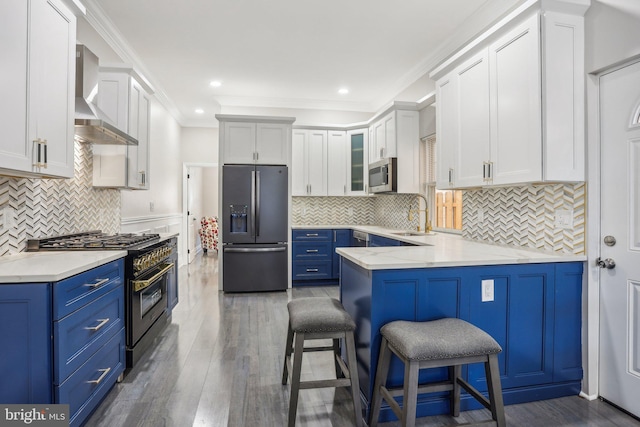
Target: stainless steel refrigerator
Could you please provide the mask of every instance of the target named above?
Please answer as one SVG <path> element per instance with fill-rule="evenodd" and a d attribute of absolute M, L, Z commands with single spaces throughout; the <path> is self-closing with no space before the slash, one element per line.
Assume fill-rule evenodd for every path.
<path fill-rule="evenodd" d="M 239 165 L 223 165 L 222 208 L 223 292 L 249 292 L 287 290 L 288 282 L 288 168 L 284 166 Z"/>

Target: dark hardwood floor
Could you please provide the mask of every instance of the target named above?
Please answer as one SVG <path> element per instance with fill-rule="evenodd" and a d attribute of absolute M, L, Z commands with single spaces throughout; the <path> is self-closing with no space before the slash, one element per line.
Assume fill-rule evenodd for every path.
<path fill-rule="evenodd" d="M 158 339 L 156 347 L 145 354 L 139 364 L 111 392 L 88 421 L 87 426 L 123 427 L 138 426 L 168 427 L 197 426 L 285 426 L 288 406 L 288 386 L 281 386 L 282 365 L 288 315 L 286 305 L 289 299 L 304 296 L 339 295 L 336 287 L 295 288 L 286 292 L 251 294 L 223 294 L 217 287 L 217 256 L 210 254 L 198 257 L 195 262 L 180 269 L 180 301 L 173 313 L 173 319 Z M 639 422 L 601 401 L 588 401 L 576 396 L 505 407 L 508 426 L 640 426 Z M 301 390 L 298 411 L 297 426 L 353 426 L 350 396 L 347 389 Z M 334 370 L 330 353 L 305 353 L 302 378 L 324 378 Z M 488 411 L 467 411 L 456 419 L 446 415 L 418 419 L 418 426 L 440 426 L 486 419 Z M 381 426 L 392 427 L 399 423 L 386 423 Z"/>

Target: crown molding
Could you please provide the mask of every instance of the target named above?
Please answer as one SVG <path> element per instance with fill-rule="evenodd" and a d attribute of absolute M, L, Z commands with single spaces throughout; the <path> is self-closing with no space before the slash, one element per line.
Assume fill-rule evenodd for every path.
<path fill-rule="evenodd" d="M 341 101 L 312 99 L 288 98 L 262 97 L 227 96 L 216 96 L 215 100 L 222 106 L 249 107 L 270 108 L 293 109 L 329 110 L 338 111 L 373 112 L 377 110 L 372 103 L 368 102 Z"/>
<path fill-rule="evenodd" d="M 172 117 L 182 126 L 185 121 L 184 117 L 163 88 L 148 69 L 145 67 L 144 63 L 108 17 L 100 6 L 93 0 L 83 0 L 86 7 L 86 14 L 85 18 L 91 26 L 105 41 L 124 62 L 131 65 L 136 71 L 154 90 L 153 96 L 164 106 Z"/>

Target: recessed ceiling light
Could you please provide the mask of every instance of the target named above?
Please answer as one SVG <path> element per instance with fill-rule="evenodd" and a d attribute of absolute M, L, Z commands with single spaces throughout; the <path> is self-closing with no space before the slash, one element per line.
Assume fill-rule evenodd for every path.
<path fill-rule="evenodd" d="M 215 87 L 219 87 L 223 84 L 219 81 L 211 81 L 210 84 L 210 86 Z"/>
<path fill-rule="evenodd" d="M 340 88 L 338 91 L 339 94 L 344 95 L 348 94 L 349 92 L 350 91 L 346 88 Z"/>
<path fill-rule="evenodd" d="M 195 113 L 199 114 L 203 114 L 204 112 L 204 110 L 200 108 L 199 108 L 195 110 Z"/>

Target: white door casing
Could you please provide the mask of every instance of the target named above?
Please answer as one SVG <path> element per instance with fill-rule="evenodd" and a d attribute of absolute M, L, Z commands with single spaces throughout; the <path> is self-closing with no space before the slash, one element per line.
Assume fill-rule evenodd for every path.
<path fill-rule="evenodd" d="M 599 350 L 599 396 L 640 417 L 640 62 L 606 73 L 600 77 L 601 202 L 600 242 L 600 299 Z"/>

